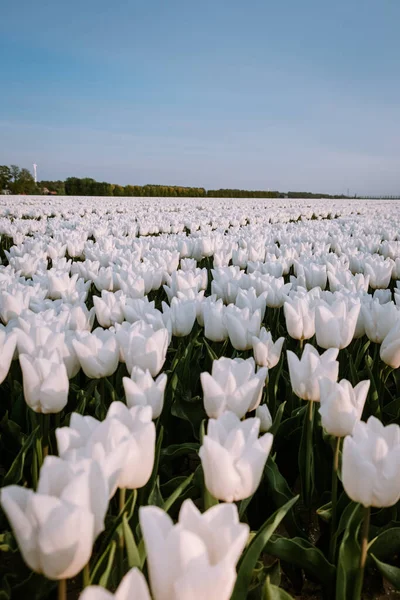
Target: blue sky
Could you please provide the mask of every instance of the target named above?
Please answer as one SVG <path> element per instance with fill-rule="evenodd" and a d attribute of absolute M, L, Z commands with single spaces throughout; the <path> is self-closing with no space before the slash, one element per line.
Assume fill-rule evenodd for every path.
<path fill-rule="evenodd" d="M 246 0 L 163 0 L 68 0 L 17 0 L 13 3 L 1 0 L 0 41 L 1 87 L 0 99 L 0 164 L 38 165 L 39 179 L 87 176 L 122 184 L 156 183 L 261 189 L 298 190 L 381 194 L 400 193 L 400 0 Z"/>

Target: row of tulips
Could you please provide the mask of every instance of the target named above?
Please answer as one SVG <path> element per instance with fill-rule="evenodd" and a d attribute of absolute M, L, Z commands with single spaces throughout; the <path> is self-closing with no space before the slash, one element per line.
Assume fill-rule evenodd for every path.
<path fill-rule="evenodd" d="M 353 209 L 338 202 L 333 211 L 322 203 L 308 207 L 289 201 L 280 207 L 265 201 L 203 203 L 166 201 L 162 209 L 150 200 L 103 204 L 99 201 L 28 199 L 7 199 L 0 222 L 2 265 L 0 269 L 0 379 L 3 402 L 0 411 L 1 478 L 0 550 L 6 560 L 0 562 L 0 593 L 4 599 L 23 597 L 49 598 L 56 584 L 60 599 L 152 598 L 156 600 L 289 598 L 291 592 L 343 599 L 362 597 L 365 570 L 369 588 L 400 589 L 400 570 L 396 564 L 400 546 L 400 428 L 397 423 L 400 413 L 400 296 L 397 286 L 400 269 L 400 249 L 395 221 L 382 217 L 382 203 L 358 203 Z"/>

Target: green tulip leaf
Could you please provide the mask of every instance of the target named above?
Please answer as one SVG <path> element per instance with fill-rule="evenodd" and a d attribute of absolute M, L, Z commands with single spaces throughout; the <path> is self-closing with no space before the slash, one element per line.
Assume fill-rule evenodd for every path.
<path fill-rule="evenodd" d="M 234 590 L 230 600 L 241 600 L 246 597 L 252 577 L 253 572 L 260 555 L 263 551 L 268 541 L 273 533 L 287 513 L 297 501 L 300 496 L 296 496 L 279 509 L 268 519 L 257 533 L 248 546 L 239 564 L 238 574 Z"/>
<path fill-rule="evenodd" d="M 380 561 L 374 555 L 370 555 L 383 577 L 389 581 L 396 589 L 400 591 L 400 568 L 396 567 Z"/>
<path fill-rule="evenodd" d="M 218 356 L 217 355 L 206 340 L 206 338 L 204 338 L 203 341 L 206 349 L 209 356 L 212 361 L 217 360 L 218 360 Z"/>
<path fill-rule="evenodd" d="M 336 588 L 336 600 L 352 600 L 356 583 L 358 581 L 360 557 L 360 546 L 358 540 L 358 534 L 362 519 L 363 514 L 361 506 L 357 504 L 353 509 L 350 517 L 347 522 L 341 544 L 339 550 L 337 569 Z M 342 516 L 346 513 L 347 507 Z"/>
<path fill-rule="evenodd" d="M 273 424 L 270 430 L 269 431 L 271 434 L 276 435 L 282 420 L 286 404 L 286 400 L 285 402 L 281 403 L 278 408 L 276 412 Z"/>
<path fill-rule="evenodd" d="M 368 551 L 381 561 L 392 557 L 400 551 L 400 527 L 394 527 L 385 531 L 384 531 L 372 540 L 370 542 L 368 546 Z"/>
<path fill-rule="evenodd" d="M 277 465 L 271 456 L 270 456 L 267 461 L 264 471 L 264 475 L 268 483 L 269 492 L 276 507 L 280 507 L 291 500 L 294 497 L 285 479 L 281 474 Z M 305 534 L 298 523 L 296 521 L 295 515 L 293 510 L 290 510 L 285 517 L 285 525 L 289 534 L 293 536 L 305 537 Z"/>
<path fill-rule="evenodd" d="M 27 455 L 36 441 L 38 435 L 39 427 L 36 427 L 31 433 L 25 440 L 22 447 L 11 465 L 10 470 L 6 473 L 1 486 L 5 486 L 13 484 L 18 484 L 22 481 L 24 468 Z"/>
<path fill-rule="evenodd" d="M 160 488 L 159 477 L 157 477 L 152 490 L 151 491 L 148 497 L 148 504 L 151 505 L 158 506 L 156 507 L 162 508 L 164 504 L 164 500 L 161 493 Z"/>
<path fill-rule="evenodd" d="M 336 538 L 339 538 L 342 533 L 344 532 L 355 509 L 358 506 L 356 502 L 351 501 L 344 509 L 341 515 L 338 526 L 336 532 Z M 339 503 L 341 499 L 340 497 Z"/>
<path fill-rule="evenodd" d="M 169 458 L 173 459 L 184 455 L 198 452 L 200 446 L 199 443 L 186 443 L 182 444 L 174 444 L 167 447 L 161 450 L 161 458 Z"/>
<path fill-rule="evenodd" d="M 193 473 L 187 477 L 172 493 L 164 502 L 162 508 L 167 513 L 172 506 L 179 498 L 185 490 L 191 483 L 195 474 Z"/>
<path fill-rule="evenodd" d="M 293 600 L 292 596 L 282 589 L 277 586 L 272 584 L 268 576 L 263 591 L 263 600 Z"/>
<path fill-rule="evenodd" d="M 306 572 L 311 574 L 325 585 L 330 586 L 333 582 L 336 571 L 335 566 L 330 563 L 325 557 L 323 553 L 310 542 L 302 538 L 286 538 L 275 536 L 266 545 L 265 550 L 267 553 L 289 563 L 294 566 L 302 568 Z"/>
<path fill-rule="evenodd" d="M 18 548 L 16 541 L 13 535 L 10 531 L 7 531 L 2 534 L 0 534 L 0 552 L 15 552 Z"/>
<path fill-rule="evenodd" d="M 141 561 L 137 544 L 136 544 L 133 533 L 129 525 L 128 519 L 126 513 L 123 516 L 122 526 L 123 524 L 123 532 L 127 554 L 128 560 L 128 564 L 129 568 L 137 567 L 141 567 Z"/>
<path fill-rule="evenodd" d="M 109 548 L 108 559 L 107 563 L 106 568 L 101 576 L 99 581 L 99 585 L 103 587 L 107 587 L 108 582 L 112 570 L 117 546 L 116 541 L 113 541 L 110 546 Z"/>
<path fill-rule="evenodd" d="M 329 523 L 331 522 L 332 514 L 332 503 L 330 500 L 329 502 L 323 505 L 316 510 L 317 515 L 321 518 L 324 522 Z"/>

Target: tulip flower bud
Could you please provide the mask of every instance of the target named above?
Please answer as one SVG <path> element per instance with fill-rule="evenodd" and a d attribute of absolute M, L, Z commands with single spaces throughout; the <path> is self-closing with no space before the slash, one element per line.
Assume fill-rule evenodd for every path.
<path fill-rule="evenodd" d="M 255 492 L 259 485 L 265 464 L 272 446 L 273 434 L 267 433 L 258 439 L 260 427 L 260 419 L 252 418 L 242 421 L 233 413 L 228 411 L 218 418 L 209 420 L 207 433 L 204 437 L 199 453 L 203 468 L 206 488 L 215 498 L 228 502 L 241 500 L 250 496 Z"/>
<path fill-rule="evenodd" d="M 132 370 L 131 378 L 123 377 L 123 383 L 128 407 L 131 408 L 134 406 L 150 406 L 152 409 L 152 416 L 154 420 L 159 417 L 162 411 L 164 400 L 164 394 L 167 381 L 167 375 L 163 373 L 159 375 L 154 382 L 149 370 L 144 371 L 138 367 L 134 367 Z"/>
<path fill-rule="evenodd" d="M 397 503 L 400 498 L 400 427 L 394 423 L 385 427 L 379 420 L 371 416 L 366 423 L 361 421 L 356 424 L 352 436 L 347 436 L 344 441 L 342 459 L 342 483 L 347 494 L 354 502 L 358 502 L 367 507 L 389 507 Z"/>
<path fill-rule="evenodd" d="M 284 341 L 284 337 L 279 338 L 275 343 L 273 342 L 271 332 L 267 331 L 263 326 L 258 337 L 254 336 L 252 340 L 254 356 L 256 363 L 261 366 L 271 368 L 275 367 L 279 362 Z"/>
<path fill-rule="evenodd" d="M 284 304 L 284 313 L 288 332 L 291 337 L 295 339 L 302 340 L 311 338 L 315 332 L 315 313 L 310 295 L 298 296 L 292 298 L 288 297 Z"/>
<path fill-rule="evenodd" d="M 16 334 L 12 333 L 7 334 L 6 330 L 2 327 L 0 330 L 0 384 L 4 381 L 8 374 L 13 358 L 16 348 L 17 342 L 17 338 Z"/>
<path fill-rule="evenodd" d="M 71 578 L 77 575 L 89 561 L 94 541 L 95 518 L 92 512 L 87 508 L 71 503 L 69 495 L 68 499 L 64 500 L 61 493 L 60 497 L 38 493 L 16 485 L 12 485 L 3 488 L 0 493 L 0 503 L 12 527 L 23 558 L 27 564 L 33 571 L 44 574 L 47 578 L 55 580 Z M 81 487 L 79 494 L 84 494 L 89 491 Z"/>
<path fill-rule="evenodd" d="M 319 381 L 320 391 L 320 401 L 321 405 L 319 409 L 322 425 L 329 434 L 339 437 L 343 437 L 347 435 L 351 435 L 356 424 L 361 418 L 364 406 L 370 385 L 370 381 L 366 380 L 359 383 L 353 388 L 350 382 L 344 379 L 337 383 L 323 376 Z"/>
<path fill-rule="evenodd" d="M 273 422 L 271 414 L 267 405 L 263 404 L 256 408 L 256 417 L 260 419 L 260 432 L 264 433 L 269 431 L 271 429 Z"/>
<path fill-rule="evenodd" d="M 361 306 L 359 302 L 350 308 L 345 300 L 337 300 L 331 306 L 321 305 L 317 306 L 315 310 L 315 326 L 316 338 L 318 346 L 325 349 L 332 348 L 342 349 L 347 347 L 353 339 Z"/>
<path fill-rule="evenodd" d="M 330 348 L 320 355 L 316 349 L 310 344 L 306 344 L 300 361 L 292 351 L 287 351 L 287 355 L 290 379 L 293 391 L 300 398 L 304 400 L 319 401 L 320 399 L 319 378 L 326 377 L 333 381 L 337 380 L 339 368 L 339 364 L 336 358 L 338 354 L 338 349 Z"/>
<path fill-rule="evenodd" d="M 45 414 L 52 413 L 59 413 L 66 405 L 68 400 L 69 384 L 67 370 L 58 353 L 54 352 L 47 358 L 35 358 L 25 354 L 21 354 L 19 358 L 23 377 L 23 385 L 25 401 L 31 409 L 36 412 Z"/>
<path fill-rule="evenodd" d="M 126 296 L 120 290 L 115 293 L 106 290 L 102 290 L 101 297 L 93 295 L 93 301 L 97 319 L 101 327 L 107 328 L 116 323 L 121 323 L 124 319 L 124 308 L 126 301 Z"/>
<path fill-rule="evenodd" d="M 253 314 L 248 307 L 241 309 L 233 305 L 229 305 L 226 309 L 225 314 L 225 322 L 231 344 L 236 349 L 242 351 L 252 349 L 252 338 L 259 335 L 261 324 L 261 312 L 258 308 Z"/>
<path fill-rule="evenodd" d="M 235 566 L 243 550 L 249 535 L 248 525 L 239 523 L 237 507 L 232 504 L 222 504 L 214 506 L 202 514 L 189 498 L 182 503 L 178 522 L 175 526 L 166 512 L 156 506 L 145 506 L 139 508 L 139 518 L 147 553 L 148 568 L 153 600 L 187 600 L 195 598 L 206 598 L 210 600 L 230 600 L 236 578 Z"/>
<path fill-rule="evenodd" d="M 257 407 L 261 399 L 262 391 L 268 372 L 267 368 L 262 368 L 255 372 L 255 364 L 252 358 L 246 360 L 238 358 L 232 359 L 222 357 L 213 361 L 211 376 L 208 372 L 202 372 L 200 377 L 204 395 L 204 404 L 206 412 L 209 417 L 217 418 L 228 410 L 232 411 L 240 418 Z"/>
<path fill-rule="evenodd" d="M 119 349 L 116 338 L 115 333 L 109 330 L 105 330 L 98 328 L 91 333 L 87 331 L 76 333 L 76 339 L 72 340 L 72 344 L 84 372 L 90 378 L 97 379 L 110 376 L 115 372 L 118 366 L 119 358 Z"/>
<path fill-rule="evenodd" d="M 380 350 L 380 357 L 383 362 L 394 369 L 400 368 L 400 321 L 398 321 L 393 328 L 384 338 L 381 345 Z"/>
<path fill-rule="evenodd" d="M 137 568 L 133 568 L 123 577 L 115 593 L 114 594 L 97 585 L 86 587 L 79 597 L 79 600 L 151 600 L 146 580 L 143 574 Z"/>
<path fill-rule="evenodd" d="M 169 337 L 167 328 L 155 330 L 148 324 L 143 321 L 136 321 L 128 330 L 122 327 L 118 328 L 116 334 L 121 353 L 126 364 L 128 372 L 132 372 L 133 367 L 137 366 L 144 370 L 148 369 L 153 377 L 157 376 L 164 364 L 168 347 L 168 341 Z"/>

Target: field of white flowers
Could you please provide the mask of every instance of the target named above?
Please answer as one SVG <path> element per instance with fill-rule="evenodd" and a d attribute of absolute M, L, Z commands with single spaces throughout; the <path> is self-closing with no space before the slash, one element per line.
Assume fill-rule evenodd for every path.
<path fill-rule="evenodd" d="M 350 201 L 6 197 L 0 201 L 0 600 L 77 600 L 285 600 L 290 598 L 351 600 L 393 597 L 400 584 L 400 202 Z"/>

